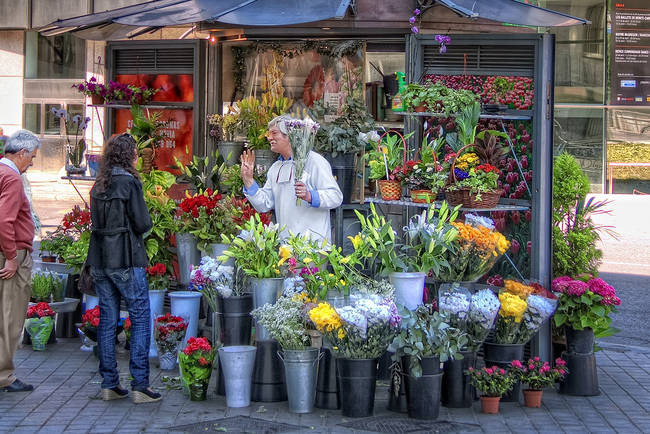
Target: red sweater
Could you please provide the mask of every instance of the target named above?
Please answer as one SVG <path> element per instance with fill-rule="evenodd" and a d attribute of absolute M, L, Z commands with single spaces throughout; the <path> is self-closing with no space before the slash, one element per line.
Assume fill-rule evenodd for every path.
<path fill-rule="evenodd" d="M 13 169 L 4 164 L 0 164 L 0 248 L 6 259 L 12 259 L 16 257 L 16 250 L 25 249 L 32 251 L 32 246 L 35 228 L 33 222 L 29 203 L 24 191 L 22 179 Z"/>

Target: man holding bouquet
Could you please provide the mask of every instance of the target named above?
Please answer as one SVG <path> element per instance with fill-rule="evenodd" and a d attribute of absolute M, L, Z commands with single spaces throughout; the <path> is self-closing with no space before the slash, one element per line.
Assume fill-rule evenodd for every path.
<path fill-rule="evenodd" d="M 277 223 L 291 233 L 307 235 L 318 241 L 331 239 L 330 210 L 342 205 L 343 194 L 332 174 L 331 166 L 326 159 L 310 148 L 319 125 L 307 120 L 294 119 L 286 114 L 275 118 L 269 122 L 268 136 L 272 151 L 280 154 L 279 159 L 269 168 L 265 185 L 261 188 L 253 178 L 255 163 L 254 151 L 245 151 L 241 158 L 241 174 L 244 185 L 243 193 L 258 212 L 266 212 L 274 208 Z"/>

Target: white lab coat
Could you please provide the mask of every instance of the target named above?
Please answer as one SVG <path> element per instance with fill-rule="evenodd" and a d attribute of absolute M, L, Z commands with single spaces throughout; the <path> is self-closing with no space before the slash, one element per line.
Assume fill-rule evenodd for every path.
<path fill-rule="evenodd" d="M 245 195 L 253 206 L 258 212 L 266 212 L 274 208 L 276 220 L 280 227 L 284 227 L 283 236 L 288 236 L 288 233 L 308 235 L 313 239 L 319 241 L 331 239 L 330 210 L 341 205 L 343 197 L 342 193 L 332 174 L 331 167 L 325 158 L 312 151 L 307 158 L 302 180 L 310 191 L 312 196 L 312 205 L 302 200 L 300 205 L 296 205 L 295 184 L 295 169 L 293 161 L 279 159 L 269 168 L 265 185 L 261 188 L 255 183 L 248 189 L 244 189 Z"/>

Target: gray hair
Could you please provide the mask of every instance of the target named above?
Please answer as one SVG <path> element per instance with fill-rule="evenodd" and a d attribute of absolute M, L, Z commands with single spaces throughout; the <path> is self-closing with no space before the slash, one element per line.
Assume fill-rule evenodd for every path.
<path fill-rule="evenodd" d="M 21 129 L 16 132 L 10 136 L 6 143 L 5 148 L 5 153 L 10 154 L 17 153 L 24 149 L 29 153 L 33 152 L 36 149 L 40 148 L 41 144 L 37 136 L 31 132 L 27 130 Z"/>
<path fill-rule="evenodd" d="M 283 115 L 277 116 L 271 120 L 268 124 L 268 128 L 270 129 L 271 127 L 276 126 L 283 135 L 288 135 L 288 130 L 286 124 L 286 123 L 294 119 L 289 115 L 285 114 Z"/>

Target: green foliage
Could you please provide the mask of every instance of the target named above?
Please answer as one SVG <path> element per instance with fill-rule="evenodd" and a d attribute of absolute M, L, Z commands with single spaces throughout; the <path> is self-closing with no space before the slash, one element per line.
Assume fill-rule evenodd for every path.
<path fill-rule="evenodd" d="M 595 214 L 609 212 L 602 209 L 607 205 L 608 201 L 597 202 L 592 199 L 585 203 L 587 193 L 589 189 L 589 182 L 574 157 L 567 153 L 563 153 L 555 159 L 553 178 L 553 272 L 555 276 L 578 276 L 584 274 L 597 275 L 602 253 L 596 246 L 600 238 L 599 231 L 604 230 L 609 231 L 609 227 L 599 227 L 593 223 L 591 216 Z"/>
<path fill-rule="evenodd" d="M 167 171 L 157 170 L 152 170 L 148 173 L 140 173 L 142 183 L 143 191 L 156 192 L 156 186 L 160 186 L 166 192 L 176 181 L 176 176 Z"/>
<path fill-rule="evenodd" d="M 320 153 L 331 153 L 333 158 L 340 154 L 351 153 L 362 151 L 365 147 L 365 142 L 359 138 L 359 133 L 364 133 L 375 129 L 373 117 L 368 112 L 363 100 L 353 95 L 347 95 L 343 107 L 341 115 L 329 124 L 325 124 L 322 120 L 324 118 L 325 108 L 320 100 L 308 111 L 311 117 L 320 121 L 321 126 L 317 133 L 314 150 Z"/>
<path fill-rule="evenodd" d="M 222 173 L 227 167 L 222 156 L 215 150 L 214 154 L 203 157 L 193 155 L 192 160 L 189 164 L 185 165 L 178 158 L 174 157 L 175 163 L 177 167 L 182 173 L 181 177 L 188 181 L 194 186 L 199 194 L 203 193 L 209 188 L 216 190 Z"/>
<path fill-rule="evenodd" d="M 432 85 L 426 85 L 424 98 L 427 105 L 427 111 L 432 112 L 439 113 L 443 112 L 448 115 L 453 114 L 460 113 L 467 108 L 477 104 L 479 96 L 471 91 L 464 89 L 452 89 L 445 86 L 441 82 L 437 82 Z"/>
<path fill-rule="evenodd" d="M 166 192 L 171 185 L 175 182 L 175 176 L 165 171 L 152 170 L 149 174 L 141 174 L 143 183 L 144 197 L 153 225 L 151 231 L 144 235 L 145 248 L 149 261 L 154 264 L 159 262 L 167 265 L 171 263 L 173 257 L 170 240 L 171 235 L 177 231 L 177 224 L 174 218 L 176 207 L 175 202 L 168 196 Z"/>
<path fill-rule="evenodd" d="M 48 252 L 54 256 L 62 256 L 66 250 L 68 246 L 74 242 L 73 238 L 64 234 L 62 230 L 57 230 L 53 232 L 49 232 L 45 238 L 41 240 L 40 245 L 41 254 L 44 252 Z"/>
<path fill-rule="evenodd" d="M 223 243 L 231 245 L 218 260 L 226 261 L 229 257 L 234 258 L 237 267 L 243 270 L 243 272 L 249 276 L 257 278 L 271 278 L 280 277 L 279 263 L 280 259 L 279 246 L 280 248 L 280 230 L 276 223 L 266 226 L 262 223 L 259 214 L 255 214 L 244 226 L 244 237 L 238 236 L 230 236 L 222 235 L 222 239 Z"/>
<path fill-rule="evenodd" d="M 477 102 L 467 106 L 456 116 L 456 123 L 457 127 L 456 132 L 448 133 L 445 138 L 447 142 L 452 148 L 456 152 L 460 150 L 463 146 L 470 145 L 476 142 L 476 132 L 480 115 L 480 104 Z"/>
<path fill-rule="evenodd" d="M 368 161 L 370 169 L 369 179 L 386 179 L 386 165 L 388 173 L 388 179 L 395 179 L 393 172 L 395 168 L 402 165 L 404 161 L 404 143 L 399 135 L 395 133 L 385 135 L 378 147 L 380 149 L 374 148 L 365 153 L 365 157 Z M 403 137 L 406 142 L 414 133 L 410 133 Z"/>
<path fill-rule="evenodd" d="M 566 324 L 576 330 L 582 330 L 586 328 L 591 328 L 594 332 L 595 337 L 600 338 L 610 336 L 618 331 L 611 327 L 611 319 L 609 314 L 613 310 L 613 306 L 608 306 L 601 304 L 603 297 L 590 291 L 587 291 L 580 296 L 572 296 L 564 294 L 560 295 L 560 302 L 553 318 L 556 328 Z"/>
<path fill-rule="evenodd" d="M 87 256 L 90 240 L 91 231 L 81 232 L 79 239 L 67 246 L 65 250 L 61 256 L 63 257 L 65 263 L 77 274 L 80 272 Z"/>
<path fill-rule="evenodd" d="M 426 103 L 427 95 L 427 89 L 422 85 L 418 83 L 409 83 L 400 94 L 405 108 L 408 111 L 413 111 L 415 107 L 421 106 Z"/>
<path fill-rule="evenodd" d="M 187 387 L 209 381 L 213 367 L 212 366 L 215 356 L 215 350 L 214 348 L 210 351 L 195 351 L 189 356 L 181 351 L 178 355 L 180 369 L 183 381 Z"/>
<path fill-rule="evenodd" d="M 77 167 L 81 166 L 81 162 L 86 149 L 86 143 L 84 138 L 77 140 L 75 136 L 74 143 L 67 145 L 67 152 L 68 160 L 70 164 Z"/>
<path fill-rule="evenodd" d="M 139 152 L 147 148 L 153 149 L 157 147 L 164 136 L 159 131 L 166 126 L 167 122 L 160 120 L 161 116 L 160 112 L 149 113 L 148 109 L 146 114 L 142 107 L 134 103 L 131 107 L 131 113 L 133 121 L 133 126 L 126 131 L 135 139 Z"/>
<path fill-rule="evenodd" d="M 441 362 L 456 359 L 462 359 L 461 349 L 469 344 L 469 338 L 466 333 L 449 325 L 441 314 L 434 310 L 433 305 L 420 305 L 414 312 L 400 305 L 400 315 L 401 319 L 400 328 L 391 345 L 396 351 L 392 357 L 394 361 L 400 361 L 402 356 L 410 356 L 410 372 L 416 377 L 420 377 L 422 373 L 421 358 L 438 356 Z"/>

